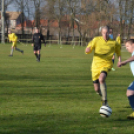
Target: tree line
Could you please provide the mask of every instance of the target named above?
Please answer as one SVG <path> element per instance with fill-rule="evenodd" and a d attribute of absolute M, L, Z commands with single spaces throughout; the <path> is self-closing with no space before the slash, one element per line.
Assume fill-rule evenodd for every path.
<path fill-rule="evenodd" d="M 79 40 L 86 40 L 86 38 L 91 38 L 99 34 L 99 27 L 103 25 L 107 25 L 113 28 L 113 29 L 115 36 L 119 33 L 120 33 L 122 38 L 129 38 L 131 37 L 129 36 L 133 34 L 134 26 L 133 22 L 134 14 L 134 1 L 132 0 L 80 0 L 5 0 L 5 8 L 7 11 L 7 7 L 11 4 L 15 6 L 16 10 L 21 12 L 26 15 L 27 19 L 28 20 L 33 19 L 35 23 L 34 24 L 35 27 L 37 27 L 41 28 L 40 21 L 42 19 L 48 20 L 47 31 L 47 35 L 49 39 L 49 31 L 51 27 L 51 23 L 48 23 L 52 20 L 56 20 L 58 22 L 58 26 L 59 40 L 61 40 L 62 36 L 62 21 L 65 20 L 67 21 L 69 26 L 67 27 L 69 28 L 66 32 L 72 31 L 72 42 L 74 39 L 75 34 L 75 30 L 76 28 L 79 34 Z M 24 25 L 23 27 L 24 20 L 24 16 L 22 16 L 22 33 L 24 33 Z"/>

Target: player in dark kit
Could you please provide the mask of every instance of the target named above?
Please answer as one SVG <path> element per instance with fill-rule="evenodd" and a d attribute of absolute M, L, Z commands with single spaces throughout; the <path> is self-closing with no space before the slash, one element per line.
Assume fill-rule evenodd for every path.
<path fill-rule="evenodd" d="M 36 56 L 38 62 L 40 62 L 40 56 L 41 54 L 40 55 L 41 47 L 41 41 L 42 39 L 45 44 L 46 47 L 46 45 L 45 40 L 42 34 L 38 32 L 40 31 L 36 28 L 35 31 L 34 35 L 33 36 L 33 44 L 32 44 L 35 56 Z"/>

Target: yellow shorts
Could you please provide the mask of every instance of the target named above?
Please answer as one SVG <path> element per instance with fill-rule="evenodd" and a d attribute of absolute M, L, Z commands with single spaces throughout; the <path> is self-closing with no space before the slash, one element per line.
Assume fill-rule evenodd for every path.
<path fill-rule="evenodd" d="M 17 47 L 17 42 L 13 42 L 12 45 L 12 47 Z"/>
<path fill-rule="evenodd" d="M 112 69 L 107 67 L 101 67 L 103 68 L 93 69 L 92 70 L 92 80 L 94 81 L 98 79 L 99 79 L 99 77 L 102 71 L 106 72 L 107 73 Z"/>

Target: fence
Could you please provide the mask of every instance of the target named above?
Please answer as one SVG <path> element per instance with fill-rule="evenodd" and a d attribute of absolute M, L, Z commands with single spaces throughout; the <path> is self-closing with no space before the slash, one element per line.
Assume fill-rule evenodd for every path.
<path fill-rule="evenodd" d="M 81 41 L 66 41 L 52 40 L 46 40 L 46 43 L 50 45 L 53 44 L 64 45 L 62 44 L 67 45 L 78 45 L 82 46 L 87 45 L 87 42 Z M 22 41 L 22 43 L 26 43 L 27 44 L 32 43 L 32 39 L 21 39 L 17 40 L 21 43 Z"/>

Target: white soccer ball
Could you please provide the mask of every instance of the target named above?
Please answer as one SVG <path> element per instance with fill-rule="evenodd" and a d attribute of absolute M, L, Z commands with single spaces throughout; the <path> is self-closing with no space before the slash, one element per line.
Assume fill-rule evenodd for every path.
<path fill-rule="evenodd" d="M 108 106 L 101 106 L 99 112 L 100 116 L 105 118 L 109 117 L 112 113 L 112 109 Z"/>

